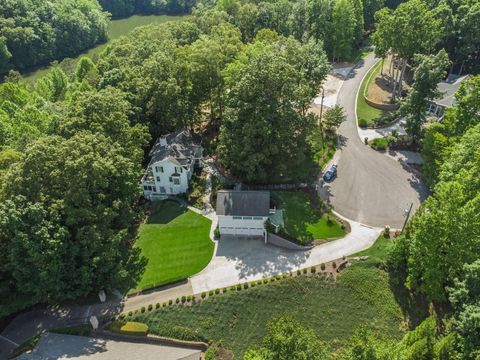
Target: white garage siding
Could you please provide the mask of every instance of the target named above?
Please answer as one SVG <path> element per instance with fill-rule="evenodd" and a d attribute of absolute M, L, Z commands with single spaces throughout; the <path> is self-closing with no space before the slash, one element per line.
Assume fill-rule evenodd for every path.
<path fill-rule="evenodd" d="M 220 234 L 236 235 L 259 236 L 264 236 L 264 224 L 268 217 L 254 216 L 233 216 L 219 215 L 218 217 Z"/>

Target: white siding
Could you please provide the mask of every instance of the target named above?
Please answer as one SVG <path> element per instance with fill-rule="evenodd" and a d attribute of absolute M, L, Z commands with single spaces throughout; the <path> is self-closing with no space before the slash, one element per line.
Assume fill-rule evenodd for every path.
<path fill-rule="evenodd" d="M 268 217 L 259 217 L 237 216 L 231 216 L 219 215 L 218 218 L 219 228 L 220 234 L 241 235 L 249 235 L 264 236 L 264 224 Z"/>
<path fill-rule="evenodd" d="M 168 160 L 163 160 L 150 165 L 154 178 L 155 188 L 156 192 L 150 191 L 144 189 L 144 193 L 146 197 L 157 194 L 168 194 L 166 195 L 183 193 L 187 192 L 188 188 L 189 173 L 193 170 L 189 169 L 186 169 L 172 161 Z M 176 172 L 181 176 L 171 176 Z"/>

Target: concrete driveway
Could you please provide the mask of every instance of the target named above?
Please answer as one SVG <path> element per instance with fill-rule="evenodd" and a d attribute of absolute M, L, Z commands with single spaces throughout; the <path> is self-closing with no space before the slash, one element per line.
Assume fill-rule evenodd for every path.
<path fill-rule="evenodd" d="M 345 255 L 350 255 L 370 247 L 379 236 L 381 229 L 369 227 L 355 222 L 350 222 L 352 230 L 348 235 L 341 239 L 320 245 L 306 251 L 298 251 L 288 250 L 264 243 L 262 240 L 256 239 L 239 238 L 234 236 L 224 236 L 219 240 L 216 254 L 208 266 L 200 273 L 192 277 L 190 281 L 193 293 L 199 293 L 213 289 L 231 286 L 243 282 L 252 281 L 285 273 L 307 267 L 338 259 Z"/>
<path fill-rule="evenodd" d="M 358 89 L 364 76 L 376 61 L 372 53 L 354 68 L 349 78 L 345 80 L 338 96 L 338 102 L 344 109 L 348 119 L 339 127 L 339 150 L 337 154 L 338 162 L 338 176 L 332 183 L 323 185 L 319 192 L 321 197 L 326 201 L 339 213 L 345 217 L 371 226 L 380 227 L 388 224 L 393 228 L 401 228 L 404 220 L 403 216 L 404 210 L 412 203 L 415 211 L 428 194 L 428 190 L 414 170 L 391 157 L 376 151 L 365 145 L 358 135 L 356 119 L 356 98 Z"/>
<path fill-rule="evenodd" d="M 110 340 L 78 336 L 48 333 L 41 337 L 41 339 L 34 350 L 30 353 L 19 356 L 17 359 L 21 360 L 78 359 L 105 360 L 128 360 L 132 359 L 157 360 L 201 360 L 201 351 L 177 347 L 154 344 Z"/>

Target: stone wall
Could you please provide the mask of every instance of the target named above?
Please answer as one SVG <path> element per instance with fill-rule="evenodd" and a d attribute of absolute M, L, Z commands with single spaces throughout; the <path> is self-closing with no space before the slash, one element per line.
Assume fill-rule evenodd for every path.
<path fill-rule="evenodd" d="M 267 242 L 269 244 L 281 247 L 287 249 L 291 250 L 302 251 L 309 250 L 313 248 L 313 246 L 304 246 L 296 244 L 277 235 L 270 233 L 268 233 Z"/>

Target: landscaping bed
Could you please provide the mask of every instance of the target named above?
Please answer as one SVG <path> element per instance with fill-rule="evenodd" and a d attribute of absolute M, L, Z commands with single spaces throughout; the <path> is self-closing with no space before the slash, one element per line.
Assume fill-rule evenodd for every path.
<path fill-rule="evenodd" d="M 142 277 L 135 290 L 143 290 L 163 285 L 184 279 L 202 270 L 210 261 L 213 255 L 214 244 L 209 237 L 211 224 L 210 220 L 196 213 L 186 209 L 173 200 L 166 200 L 154 204 L 154 209 L 145 223 L 140 226 L 136 245 L 140 248 L 143 256 L 148 260 Z"/>
<path fill-rule="evenodd" d="M 383 270 L 381 265 L 385 260 L 385 255 L 391 243 L 389 239 L 381 238 L 372 248 L 361 253 L 369 259 L 365 261 L 355 261 L 339 274 L 330 267 L 331 272 L 327 273 L 321 270 L 305 269 L 294 274 L 285 275 L 246 284 L 242 284 L 226 289 L 219 289 L 210 292 L 204 300 L 195 302 L 192 298 L 188 301 L 178 301 L 176 305 L 167 306 L 163 305 L 127 315 L 125 320 L 142 322 L 149 325 L 151 333 L 162 336 L 195 341 L 212 341 L 224 348 L 231 350 L 236 358 L 241 358 L 248 347 L 258 342 L 266 333 L 265 325 L 272 317 L 287 313 L 304 326 L 314 329 L 321 339 L 328 344 L 331 351 L 340 351 L 348 342 L 357 329 L 364 327 L 391 339 L 399 339 L 402 335 L 402 327 L 403 317 L 402 310 L 389 284 L 389 274 Z"/>
<path fill-rule="evenodd" d="M 319 199 L 316 207 L 314 203 L 313 205 L 308 193 L 301 191 L 294 192 L 272 192 L 272 199 L 274 206 L 280 209 L 284 210 L 284 227 L 279 230 L 278 235 L 282 236 L 299 244 L 304 245 L 310 244 L 317 240 L 332 240 L 345 236 L 345 227 L 328 209 Z"/>

